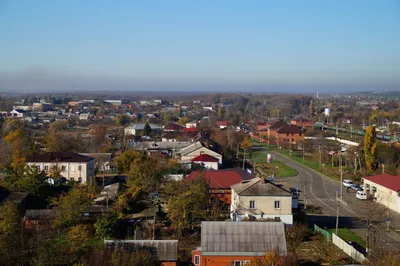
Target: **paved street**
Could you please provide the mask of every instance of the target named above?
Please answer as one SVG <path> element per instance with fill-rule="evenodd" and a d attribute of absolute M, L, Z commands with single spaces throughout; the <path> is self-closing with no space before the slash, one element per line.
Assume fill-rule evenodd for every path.
<path fill-rule="evenodd" d="M 296 177 L 283 178 L 279 178 L 275 181 L 282 181 L 287 188 L 298 186 L 300 191 L 300 200 L 304 200 L 304 195 L 308 205 L 313 205 L 322 207 L 323 217 L 316 217 L 317 219 L 329 221 L 331 225 L 336 216 L 337 207 L 336 192 L 340 195 L 341 183 L 337 182 L 295 162 L 279 154 L 272 151 L 267 151 L 266 147 L 254 147 L 252 149 L 263 150 L 267 153 L 272 153 L 272 160 L 278 160 L 295 169 L 298 173 Z M 365 217 L 370 210 L 367 201 L 357 200 L 355 195 L 355 191 L 348 192 L 343 186 L 343 202 L 340 206 L 339 210 L 340 220 L 340 225 L 347 226 L 352 223 L 360 217 Z M 384 243 L 394 250 L 400 251 L 400 234 L 392 232 L 382 232 L 380 235 L 380 241 Z M 391 226 L 400 229 L 400 215 L 390 212 Z M 365 230 L 355 230 L 359 235 L 365 239 Z M 360 223 L 352 225 L 359 228 Z"/>

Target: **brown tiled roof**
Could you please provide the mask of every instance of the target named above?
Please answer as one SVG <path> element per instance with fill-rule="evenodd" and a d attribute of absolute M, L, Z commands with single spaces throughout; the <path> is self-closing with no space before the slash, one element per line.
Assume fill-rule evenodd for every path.
<path fill-rule="evenodd" d="M 283 126 L 276 131 L 279 133 L 297 133 L 295 134 L 303 133 L 303 129 L 302 131 L 301 127 L 294 125 L 289 125 L 287 124 Z"/>
<path fill-rule="evenodd" d="M 94 158 L 82 155 L 77 153 L 71 152 L 50 152 L 40 155 L 32 156 L 32 157 L 28 159 L 28 162 L 87 162 L 93 160 L 94 160 Z"/>
<path fill-rule="evenodd" d="M 281 121 L 277 121 L 273 123 L 269 128 L 270 129 L 275 130 L 280 128 L 286 125 L 289 125 L 285 122 Z"/>

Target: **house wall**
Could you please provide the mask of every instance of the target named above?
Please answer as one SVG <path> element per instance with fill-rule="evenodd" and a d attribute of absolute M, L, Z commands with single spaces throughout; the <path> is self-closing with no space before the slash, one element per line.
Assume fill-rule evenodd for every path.
<path fill-rule="evenodd" d="M 161 266 L 176 266 L 177 265 L 176 262 L 164 261 L 165 262 L 161 262 Z"/>
<path fill-rule="evenodd" d="M 66 162 L 52 163 L 43 163 L 37 162 L 33 163 L 29 162 L 27 164 L 31 166 L 35 165 L 39 167 L 41 170 L 45 170 L 49 174 L 50 169 L 56 165 L 60 168 L 65 168 L 65 170 L 61 171 L 60 175 L 68 180 L 73 180 L 79 183 L 79 178 L 82 178 L 82 183 L 90 183 L 90 177 L 95 175 L 95 166 L 94 164 L 95 160 L 92 160 L 88 162 L 75 162 L 77 163 L 72 162 L 64 163 Z M 79 170 L 79 166 L 81 166 L 81 170 Z M 47 165 L 47 171 L 45 169 Z"/>
<path fill-rule="evenodd" d="M 258 219 L 264 218 L 263 219 L 279 217 L 281 221 L 287 224 L 293 224 L 292 203 L 292 196 L 241 196 L 236 194 L 234 190 L 232 190 L 231 199 L 231 219 L 235 220 L 236 219 L 240 220 L 246 217 L 246 214 L 253 216 Z M 250 209 L 250 201 L 255 201 L 255 209 Z M 280 209 L 275 209 L 275 201 L 280 201 Z"/>
<path fill-rule="evenodd" d="M 125 128 L 124 131 L 125 135 L 136 135 L 136 130 L 132 128 Z"/>
<path fill-rule="evenodd" d="M 374 197 L 376 202 L 380 203 L 381 204 L 395 212 L 400 213 L 400 200 L 399 193 L 397 192 L 365 179 L 364 180 L 364 184 L 365 192 L 369 195 L 375 196 Z M 365 190 L 369 186 L 370 190 L 369 192 Z M 373 191 L 373 187 L 375 187 L 377 191 Z"/>
<path fill-rule="evenodd" d="M 196 264 L 202 266 L 231 266 L 233 265 L 233 261 L 243 261 L 243 264 L 243 265 L 247 265 L 245 263 L 250 264 L 251 261 L 255 261 L 264 257 L 265 256 L 228 256 L 230 255 L 222 256 L 202 256 L 200 250 L 193 250 L 192 253 L 192 264 L 196 266 L 194 259 L 195 255 L 199 255 L 200 257 L 200 264 Z"/>

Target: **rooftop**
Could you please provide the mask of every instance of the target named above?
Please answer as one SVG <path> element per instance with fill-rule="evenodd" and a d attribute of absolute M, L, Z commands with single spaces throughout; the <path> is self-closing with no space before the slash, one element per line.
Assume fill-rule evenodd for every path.
<path fill-rule="evenodd" d="M 397 192 L 400 191 L 400 175 L 393 176 L 389 174 L 379 174 L 381 175 L 370 176 L 363 178 L 365 179 L 373 182 L 377 184 Z"/>
<path fill-rule="evenodd" d="M 202 154 L 192 159 L 191 161 L 196 162 L 218 162 L 220 161 L 216 158 L 210 155 L 206 154 Z"/>
<path fill-rule="evenodd" d="M 48 152 L 41 155 L 39 155 L 33 156 L 26 161 L 31 162 L 81 162 L 87 162 L 93 160 L 94 160 L 94 158 L 82 155 L 77 153 L 71 152 Z"/>
<path fill-rule="evenodd" d="M 186 180 L 193 180 L 202 177 L 209 181 L 210 185 L 210 188 L 229 188 L 233 185 L 241 182 L 244 180 L 248 180 L 253 178 L 253 176 L 245 171 L 239 168 L 229 168 L 231 169 L 214 170 L 198 171 L 194 171 L 186 177 Z"/>
<path fill-rule="evenodd" d="M 252 178 L 254 179 L 240 182 L 242 183 L 235 184 L 231 186 L 234 191 L 239 195 L 244 196 L 293 196 L 290 192 L 282 188 L 263 178 Z"/>
<path fill-rule="evenodd" d="M 201 222 L 201 250 L 203 255 L 220 255 L 228 253 L 233 255 L 235 254 L 239 255 L 244 253 L 247 255 L 251 253 L 256 256 L 264 256 L 267 251 L 272 250 L 278 247 L 280 255 L 284 256 L 287 254 L 285 233 L 284 224 L 281 222 L 218 222 L 213 221 L 209 222 Z"/>
<path fill-rule="evenodd" d="M 109 246 L 125 247 L 130 248 L 128 247 L 136 246 L 147 247 L 156 249 L 157 256 L 160 261 L 176 261 L 177 259 L 178 240 L 105 240 L 105 244 Z"/>

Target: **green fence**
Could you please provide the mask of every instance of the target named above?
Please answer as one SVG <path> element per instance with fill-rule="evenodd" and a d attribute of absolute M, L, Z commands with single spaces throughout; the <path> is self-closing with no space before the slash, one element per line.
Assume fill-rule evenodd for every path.
<path fill-rule="evenodd" d="M 332 236 L 330 232 L 319 227 L 315 224 L 314 225 L 314 232 L 318 232 L 322 234 L 327 240 L 329 242 L 333 241 L 332 240 Z"/>

